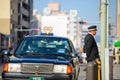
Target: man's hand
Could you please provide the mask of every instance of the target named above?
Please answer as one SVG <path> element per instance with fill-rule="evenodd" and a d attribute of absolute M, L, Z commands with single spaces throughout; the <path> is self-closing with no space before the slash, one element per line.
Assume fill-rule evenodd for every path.
<path fill-rule="evenodd" d="M 83 48 L 81 46 L 80 50 L 81 54 L 83 52 Z"/>

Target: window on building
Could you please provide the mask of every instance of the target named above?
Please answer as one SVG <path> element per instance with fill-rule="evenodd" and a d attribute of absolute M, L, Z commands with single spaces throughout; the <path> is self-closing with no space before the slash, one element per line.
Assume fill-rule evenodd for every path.
<path fill-rule="evenodd" d="M 18 15 L 18 25 L 20 25 L 20 19 L 21 21 L 20 15 Z"/>
<path fill-rule="evenodd" d="M 20 11 L 20 3 L 18 3 L 18 14 Z"/>

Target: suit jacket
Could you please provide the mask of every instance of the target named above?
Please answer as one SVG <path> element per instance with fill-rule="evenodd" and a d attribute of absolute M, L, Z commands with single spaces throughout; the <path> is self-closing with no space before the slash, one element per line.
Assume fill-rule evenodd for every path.
<path fill-rule="evenodd" d="M 87 57 L 86 59 L 88 63 L 89 62 L 95 60 L 98 58 L 99 58 L 99 54 L 97 45 L 93 35 L 92 35 L 88 33 L 85 38 L 84 41 L 84 52 L 86 53 Z"/>

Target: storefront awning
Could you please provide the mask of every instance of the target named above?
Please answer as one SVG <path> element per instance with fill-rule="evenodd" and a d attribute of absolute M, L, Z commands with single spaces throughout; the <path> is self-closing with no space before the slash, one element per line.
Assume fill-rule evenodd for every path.
<path fill-rule="evenodd" d="M 120 47 L 120 41 L 118 41 L 114 43 L 115 48 L 116 47 Z"/>

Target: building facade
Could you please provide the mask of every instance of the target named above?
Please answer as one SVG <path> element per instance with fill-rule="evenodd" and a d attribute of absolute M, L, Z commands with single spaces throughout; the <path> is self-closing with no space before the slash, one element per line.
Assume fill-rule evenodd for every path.
<path fill-rule="evenodd" d="M 23 39 L 23 35 L 29 33 L 27 32 L 22 31 L 22 29 L 29 29 L 30 27 L 30 21 L 32 17 L 33 5 L 33 0 L 1 0 L 0 3 L 0 11 L 3 11 L 0 14 L 0 33 L 5 35 L 6 36 L 7 34 L 8 39 L 8 43 L 15 42 L 15 44 L 19 44 L 18 43 L 21 39 L 22 37 Z"/>
<path fill-rule="evenodd" d="M 116 38 L 120 40 L 120 0 L 116 0 Z"/>
<path fill-rule="evenodd" d="M 38 29 L 38 31 L 34 32 L 36 31 L 32 31 L 31 35 L 32 34 L 40 34 L 41 32 L 41 17 L 42 15 L 38 12 L 35 10 L 33 10 L 33 17 L 31 21 L 31 29 Z"/>

